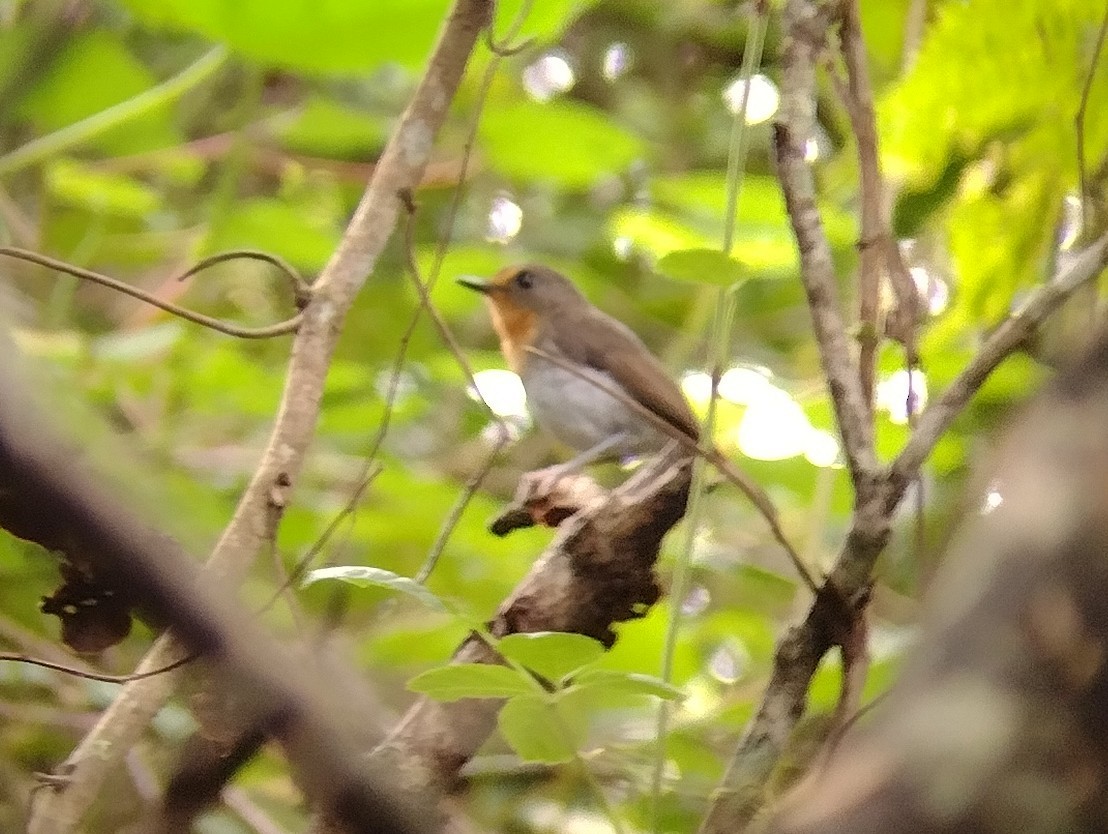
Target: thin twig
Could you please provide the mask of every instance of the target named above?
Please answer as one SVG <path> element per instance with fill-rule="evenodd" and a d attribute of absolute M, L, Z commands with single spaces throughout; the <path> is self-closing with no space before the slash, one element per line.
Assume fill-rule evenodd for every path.
<path fill-rule="evenodd" d="M 464 373 L 468 383 L 476 393 L 479 400 L 491 418 L 503 432 L 507 434 L 507 428 L 502 417 L 495 412 L 481 394 L 476 383 L 475 375 L 464 352 L 430 298 L 428 288 L 421 276 L 414 256 L 413 221 L 417 208 L 410 191 L 402 191 L 397 195 L 406 212 L 405 241 L 405 253 L 409 274 L 420 298 L 420 302 L 431 318 L 441 339 Z"/>
<path fill-rule="evenodd" d="M 179 276 L 177 281 L 183 281 L 217 264 L 231 260 L 244 259 L 258 260 L 271 264 L 289 279 L 298 309 L 303 309 L 311 298 L 311 287 L 291 265 L 278 255 L 258 250 L 246 249 L 238 249 L 211 255 L 199 261 Z"/>
<path fill-rule="evenodd" d="M 533 0 L 524 0 L 508 30 L 501 39 L 497 40 L 493 31 L 495 21 L 491 21 L 485 30 L 484 39 L 487 47 L 494 56 L 494 60 L 498 58 L 510 57 L 520 53 L 528 48 L 535 42 L 535 38 L 528 38 L 518 44 L 510 43 L 518 34 L 533 4 Z"/>
<path fill-rule="evenodd" d="M 465 488 L 447 516 L 426 559 L 415 580 L 422 583 L 428 579 L 463 513 L 490 470 L 496 457 L 508 442 L 511 436 L 508 426 L 502 417 L 493 410 L 478 388 L 474 374 L 463 351 L 431 300 L 428 287 L 420 275 L 414 252 L 414 222 L 417 208 L 409 191 L 398 195 L 407 213 L 405 229 L 405 250 L 409 273 L 419 295 L 421 304 L 431 318 L 443 341 L 465 374 L 469 384 L 497 427 L 497 437 L 482 466 L 467 483 Z"/>
<path fill-rule="evenodd" d="M 282 322 L 258 328 L 246 327 L 192 311 L 167 301 L 112 277 L 35 252 L 14 247 L 0 247 L 0 256 L 6 256 L 29 262 L 71 275 L 109 288 L 145 302 L 183 319 L 229 336 L 245 339 L 268 339 L 292 333 L 298 329 L 302 320 L 302 313 Z M 193 274 L 198 271 L 195 267 L 185 275 Z M 235 256 L 255 257 L 251 254 Z M 216 261 L 208 260 L 207 266 Z"/>
<path fill-rule="evenodd" d="M 1081 286 L 1096 277 L 1108 264 L 1108 234 L 1105 234 L 1076 257 L 1065 272 L 1036 290 L 1019 309 L 994 331 L 972 360 L 939 397 L 930 404 L 920 416 L 917 429 L 890 466 L 888 478 L 890 492 L 886 502 L 895 507 L 907 485 L 917 474 L 922 463 L 930 454 L 935 445 L 991 373 L 1052 313 Z"/>
<path fill-rule="evenodd" d="M 365 462 L 358 488 L 321 536 L 298 563 L 293 572 L 294 579 L 302 575 L 333 534 L 339 523 L 353 512 L 368 483 L 381 471 L 375 460 L 389 431 L 410 343 L 426 305 L 421 303 L 415 309 L 407 327 L 401 336 L 391 370 L 384 400 L 384 407 L 377 431 L 364 458 Z M 447 213 L 444 231 L 437 245 L 433 264 L 424 286 L 428 296 L 437 282 L 450 245 L 465 189 L 466 178 L 475 145 L 480 121 L 500 60 L 495 51 L 478 87 L 475 109 L 463 147 L 457 181 Z M 419 574 L 425 582 L 437 562 L 440 543 L 443 548 L 452 524 L 447 524 L 440 532 L 435 545 Z M 532 0 L 525 0 L 505 36 L 505 41 L 515 37 L 524 22 Z M 508 440 L 502 430 L 498 435 L 498 444 L 490 453 L 481 476 L 482 481 L 496 456 Z M 456 521 L 472 496 L 463 494 L 447 518 Z M 409 218 L 406 250 L 409 264 L 415 264 L 412 224 Z M 492 26 L 491 21 L 485 31 L 487 36 Z M 482 402 L 488 408 L 481 394 L 476 391 Z"/>
<path fill-rule="evenodd" d="M 48 669 L 76 677 L 102 682 L 123 684 L 129 682 L 164 674 L 187 664 L 197 659 L 197 655 L 191 654 L 157 669 L 125 675 L 112 675 L 84 670 L 63 664 L 20 654 L 0 653 L 0 662 L 6 661 L 23 663 Z"/>
<path fill-rule="evenodd" d="M 232 518 L 208 560 L 207 571 L 217 573 L 225 584 L 236 586 L 246 574 L 266 536 L 272 489 L 281 478 L 295 483 L 315 432 L 327 371 L 349 308 L 372 272 L 397 223 L 396 191 L 417 186 L 423 174 L 436 136 L 461 81 L 466 64 L 490 16 L 492 0 L 454 0 L 426 70 L 386 146 L 338 247 L 313 286 L 313 296 L 294 339 L 284 391 L 266 448 Z M 129 683 L 65 763 L 72 776 L 64 791 L 37 804 L 29 834 L 72 830 L 99 794 L 103 782 L 173 691 L 173 674 Z M 171 636 L 163 636 L 146 655 L 143 668 L 153 668 L 177 657 L 182 648 Z"/>
<path fill-rule="evenodd" d="M 725 457 L 717 447 L 702 445 L 620 389 L 602 382 L 560 357 L 533 346 L 527 346 L 526 351 L 554 364 L 588 382 L 633 410 L 653 426 L 678 442 L 686 451 L 707 461 L 729 481 L 743 492 L 767 522 L 775 539 L 783 548 L 806 586 L 814 593 L 819 593 L 819 587 L 781 528 L 776 508 L 769 497 L 753 479 Z"/>
<path fill-rule="evenodd" d="M 467 481 L 463 490 L 459 495 L 440 528 L 438 535 L 422 566 L 414 578 L 417 583 L 424 584 L 434 570 L 449 539 L 460 520 L 463 513 L 490 472 L 495 461 L 507 440 L 507 436 L 498 437 L 497 443 L 486 455 L 482 464 Z"/>
<path fill-rule="evenodd" d="M 1085 122 L 1087 108 L 1100 57 L 1108 31 L 1108 3 L 1106 3 L 1104 15 L 1101 22 L 1089 68 L 1085 78 L 1078 110 L 1075 117 L 1077 149 L 1077 160 L 1079 176 L 1079 198 L 1081 202 L 1081 225 L 1083 234 L 1088 218 L 1087 166 L 1085 150 Z"/>
<path fill-rule="evenodd" d="M 301 578 L 318 555 L 327 544 L 341 523 L 353 512 L 371 483 L 382 470 L 381 465 L 371 459 L 366 461 L 366 465 L 355 488 L 343 508 L 338 511 L 321 534 L 312 544 L 306 552 L 288 572 L 284 582 L 258 612 L 260 614 L 268 610 L 285 591 Z"/>
<path fill-rule="evenodd" d="M 864 592 L 874 565 L 889 537 L 889 519 L 935 443 L 993 370 L 1023 341 L 1029 333 L 1084 283 L 1096 276 L 1108 262 L 1108 233 L 1077 257 L 1068 271 L 1033 295 L 1026 305 L 997 330 L 940 399 L 933 402 L 920 417 L 919 426 L 889 470 L 881 486 L 856 507 L 851 526 L 828 582 L 836 587 L 841 596 L 851 599 Z M 752 722 L 747 727 L 701 827 L 702 834 L 719 834 L 737 829 L 753 813 L 746 801 L 752 792 L 759 793 L 779 759 L 792 731 L 803 712 L 807 689 L 824 653 L 834 645 L 827 635 L 826 601 L 818 597 L 803 623 L 789 630 L 776 647 L 772 677 Z"/>

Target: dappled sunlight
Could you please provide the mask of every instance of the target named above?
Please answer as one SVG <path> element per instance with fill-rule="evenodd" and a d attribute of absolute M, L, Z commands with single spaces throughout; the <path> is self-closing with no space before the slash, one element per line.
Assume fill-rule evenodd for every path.
<path fill-rule="evenodd" d="M 499 195 L 492 200 L 488 216 L 488 223 L 486 233 L 486 241 L 505 244 L 514 239 L 522 227 L 523 212 L 521 207 L 506 195 Z"/>
<path fill-rule="evenodd" d="M 525 90 L 532 99 L 541 102 L 546 102 L 571 89 L 576 81 L 576 76 L 569 62 L 567 53 L 561 50 L 555 50 L 545 54 L 524 69 L 522 76 L 522 83 Z"/>
<path fill-rule="evenodd" d="M 530 422 L 530 416 L 526 404 L 526 397 L 523 385 L 518 375 L 508 370 L 495 368 L 478 371 L 473 376 L 478 390 L 469 389 L 468 394 L 475 400 L 484 399 L 493 413 L 502 418 Z"/>
<path fill-rule="evenodd" d="M 769 380 L 772 375 L 769 370 L 761 367 L 733 367 L 725 372 L 721 377 L 719 384 L 719 390 L 720 396 L 729 401 L 740 405 L 750 405 L 764 396 L 769 388 L 773 387 Z"/>
<path fill-rule="evenodd" d="M 739 680 L 743 675 L 750 661 L 749 653 L 741 643 L 730 641 L 718 646 L 712 653 L 708 661 L 707 670 L 711 677 L 722 683 L 731 684 Z"/>
<path fill-rule="evenodd" d="M 697 677 L 691 680 L 683 686 L 684 698 L 680 705 L 680 711 L 683 717 L 689 720 L 695 720 L 708 718 L 712 716 L 719 710 L 722 700 L 715 687 L 707 679 Z"/>
<path fill-rule="evenodd" d="M 629 45 L 623 42 L 614 42 L 605 50 L 602 66 L 602 76 L 611 83 L 627 72 L 633 62 L 633 54 Z"/>
<path fill-rule="evenodd" d="M 698 615 L 704 612 L 707 608 L 711 601 L 711 593 L 706 587 L 698 585 L 691 589 L 686 595 L 682 603 L 681 608 L 682 615 L 690 617 Z"/>
<path fill-rule="evenodd" d="M 1076 194 L 1068 194 L 1064 197 L 1061 223 L 1059 248 L 1064 251 L 1070 250 L 1080 237 L 1083 224 L 1083 209 L 1081 200 Z"/>
<path fill-rule="evenodd" d="M 683 375 L 681 379 L 681 387 L 685 396 L 696 408 L 701 410 L 706 409 L 711 396 L 711 377 L 708 373 L 701 371 L 691 371 Z"/>
<path fill-rule="evenodd" d="M 989 486 L 984 497 L 979 511 L 981 515 L 988 515 L 1003 504 L 1004 499 L 997 482 L 993 481 Z"/>
<path fill-rule="evenodd" d="M 749 404 L 734 434 L 739 450 L 750 458 L 770 461 L 788 458 L 803 454 L 807 447 L 812 427 L 805 413 L 791 396 L 780 388 L 768 385 L 762 395 Z"/>
<path fill-rule="evenodd" d="M 744 455 L 757 460 L 779 460 L 802 455 L 815 466 L 829 467 L 838 465 L 840 448 L 837 438 L 829 432 L 813 427 L 804 411 L 792 396 L 772 383 L 772 373 L 762 366 L 735 366 L 722 373 L 717 390 L 722 401 L 745 408 L 736 426 L 721 428 Z M 695 371 L 684 374 L 681 382 L 683 393 L 700 413 L 706 411 L 711 394 L 711 377 L 707 372 Z"/>
<path fill-rule="evenodd" d="M 947 283 L 922 266 L 912 266 L 909 271 L 918 292 L 926 305 L 928 313 L 932 316 L 936 316 L 944 312 L 948 305 L 950 293 Z"/>
<path fill-rule="evenodd" d="M 751 78 L 746 117 L 747 124 L 759 124 L 771 119 L 778 109 L 780 98 L 777 86 L 766 75 L 756 74 Z M 737 114 L 741 108 L 744 89 L 746 85 L 744 80 L 740 77 L 731 82 L 724 90 L 722 96 L 727 107 L 733 114 Z"/>
<path fill-rule="evenodd" d="M 911 373 L 905 369 L 900 369 L 880 380 L 876 389 L 876 404 L 879 410 L 886 411 L 891 422 L 898 425 L 907 424 L 909 416 L 908 400 L 910 393 L 913 401 L 912 413 L 917 414 L 926 406 L 928 394 L 926 378 L 922 371 L 915 371 Z M 911 390 L 909 390 L 909 381 L 911 381 Z"/>
<path fill-rule="evenodd" d="M 826 468 L 840 465 L 840 454 L 841 448 L 838 438 L 832 433 L 819 429 L 811 428 L 807 437 L 807 444 L 804 451 L 805 458 L 814 465 L 821 468 Z"/>

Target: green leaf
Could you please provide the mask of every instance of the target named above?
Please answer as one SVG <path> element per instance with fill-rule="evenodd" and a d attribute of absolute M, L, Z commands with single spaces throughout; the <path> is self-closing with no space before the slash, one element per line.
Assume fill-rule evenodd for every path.
<path fill-rule="evenodd" d="M 964 153 L 982 156 L 993 138 L 1024 150 L 1010 157 L 1016 166 L 1041 167 L 1057 171 L 1072 166 L 1073 154 L 1053 152 L 1062 147 L 1072 152 L 1073 120 L 1091 57 L 1090 42 L 1103 14 L 1103 4 L 1080 0 L 1056 0 L 1046 4 L 1035 0 L 979 0 L 971 4 L 944 4 L 932 23 L 911 71 L 884 98 L 878 109 L 883 165 L 893 179 L 907 179 L 917 186 L 937 181 L 950 159 Z M 1108 142 L 1108 118 L 1103 107 L 1089 107 L 1085 143 L 1091 158 L 1100 158 Z M 1088 101 L 1103 101 L 1105 76 L 1102 70 Z"/>
<path fill-rule="evenodd" d="M 408 689 L 422 693 L 441 701 L 451 701 L 467 698 L 504 698 L 533 693 L 534 685 L 513 669 L 505 666 L 474 663 L 462 663 L 431 669 L 416 676 L 408 682 Z"/>
<path fill-rule="evenodd" d="M 105 213 L 140 218 L 162 207 L 162 199 L 159 192 L 143 183 L 123 174 L 103 172 L 71 159 L 58 159 L 48 164 L 45 174 L 47 186 L 52 195 L 60 201 L 85 208 L 95 213 Z"/>
<path fill-rule="evenodd" d="M 389 62 L 416 69 L 426 61 L 451 4 L 448 0 L 374 0 L 367 2 L 325 0 L 124 0 L 125 5 L 147 25 L 197 33 L 207 38 L 222 41 L 241 54 L 272 65 L 320 73 L 348 73 L 364 71 Z M 537 3 L 522 34 L 555 37 L 568 23 L 575 3 L 570 0 Z M 498 32 L 507 26 L 520 0 L 516 0 L 497 15 Z"/>
<path fill-rule="evenodd" d="M 157 83 L 155 76 L 128 51 L 119 37 L 107 30 L 90 32 L 72 39 L 44 73 L 38 75 L 17 109 L 20 116 L 30 119 L 41 132 L 58 130 L 146 91 Z M 116 153 L 131 153 L 177 145 L 182 137 L 173 120 L 174 106 L 165 104 L 89 140 L 88 144 Z"/>
<path fill-rule="evenodd" d="M 515 697 L 508 701 L 501 710 L 498 717 L 498 726 L 504 738 L 516 753 L 525 761 L 555 764 L 572 760 L 579 746 L 563 722 L 558 720 L 551 704 L 538 694 Z"/>
<path fill-rule="evenodd" d="M 337 227 L 326 218 L 313 217 L 307 212 L 275 199 L 262 199 L 244 200 L 235 206 L 235 211 L 221 221 L 212 231 L 203 248 L 203 255 L 239 248 L 256 248 L 279 254 L 294 265 L 307 270 L 321 269 L 338 244 L 340 233 Z"/>
<path fill-rule="evenodd" d="M 492 166 L 505 175 L 525 181 L 552 181 L 567 189 L 586 189 L 602 176 L 618 174 L 645 153 L 645 142 L 594 108 L 571 100 L 543 103 L 531 102 L 488 108 L 481 122 L 482 148 Z"/>
<path fill-rule="evenodd" d="M 526 667 L 549 680 L 556 682 L 577 670 L 594 662 L 603 656 L 605 650 L 602 644 L 594 639 L 580 634 L 555 632 L 537 632 L 533 633 L 519 633 L 506 636 L 499 641 L 497 648 L 505 657 Z"/>
<path fill-rule="evenodd" d="M 319 95 L 313 95 L 307 101 L 293 122 L 281 129 L 281 134 L 286 145 L 296 150 L 315 154 L 365 156 L 380 149 L 388 136 L 384 118 L 374 118 L 360 111 Z"/>
<path fill-rule="evenodd" d="M 337 580 L 359 587 L 376 587 L 403 593 L 416 599 L 434 610 L 449 613 L 451 609 L 445 602 L 422 585 L 409 578 L 390 571 L 369 566 L 350 565 L 322 568 L 310 571 L 302 580 L 301 587 L 305 587 L 320 581 Z"/>
<path fill-rule="evenodd" d="M 591 669 L 583 672 L 574 679 L 574 688 L 601 688 L 608 692 L 617 692 L 629 695 L 646 695 L 672 701 L 682 700 L 684 695 L 680 689 L 656 677 L 638 673 L 625 672 L 608 669 Z"/>
<path fill-rule="evenodd" d="M 745 270 L 737 261 L 716 249 L 695 248 L 675 251 L 664 256 L 656 263 L 656 269 L 660 274 L 675 280 L 705 284 L 723 287 L 730 287 L 740 282 L 745 276 Z"/>

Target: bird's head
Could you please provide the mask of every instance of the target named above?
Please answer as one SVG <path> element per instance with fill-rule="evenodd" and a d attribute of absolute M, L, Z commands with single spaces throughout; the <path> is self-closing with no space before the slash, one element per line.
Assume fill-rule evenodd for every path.
<path fill-rule="evenodd" d="M 468 276 L 459 277 L 458 283 L 484 295 L 491 314 L 493 324 L 500 338 L 502 349 L 511 366 L 518 371 L 524 362 L 526 346 L 533 343 L 542 321 L 588 305 L 586 299 L 568 278 L 551 268 L 535 264 L 507 266 L 489 280 Z"/>
<path fill-rule="evenodd" d="M 491 307 L 506 310 L 514 309 L 542 316 L 563 311 L 587 303 L 578 289 L 566 276 L 548 267 L 535 264 L 509 266 L 500 270 L 490 281 L 465 275 L 457 280 L 464 286 L 484 294 Z"/>

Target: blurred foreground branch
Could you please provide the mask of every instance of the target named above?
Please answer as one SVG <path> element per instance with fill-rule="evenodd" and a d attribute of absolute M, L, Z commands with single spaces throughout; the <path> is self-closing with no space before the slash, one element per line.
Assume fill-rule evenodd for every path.
<path fill-rule="evenodd" d="M 492 0 L 457 0 L 450 12 L 424 76 L 381 157 L 370 182 L 340 244 L 315 284 L 294 340 L 283 396 L 266 449 L 235 513 L 208 560 L 208 574 L 217 581 L 235 588 L 247 571 L 260 547 L 272 538 L 316 427 L 327 369 L 347 311 L 370 274 L 398 219 L 397 192 L 418 186 L 435 138 L 460 81 L 471 51 L 492 13 Z M 43 797 L 32 820 L 29 834 L 54 834 L 71 831 L 95 799 L 108 772 L 115 767 L 174 689 L 174 676 L 170 674 L 129 683 L 62 767 L 70 778 L 64 790 Z M 167 665 L 180 657 L 183 649 L 169 633 L 158 640 L 137 669 L 141 672 Z"/>
<path fill-rule="evenodd" d="M 1108 812 L 1108 740 L 1103 721 L 1108 699 L 1108 510 L 1108 339 L 1105 332 L 1093 348 L 1056 379 L 1003 444 L 994 477 L 1004 499 L 998 508 L 972 524 L 947 558 L 935 586 L 920 645 L 870 725 L 786 801 L 768 830 L 789 833 L 911 831 L 927 834 L 998 831 L 1102 831 Z"/>
<path fill-rule="evenodd" d="M 273 639 L 242 614 L 225 587 L 200 574 L 190 557 L 171 539 L 149 528 L 104 492 L 92 476 L 74 464 L 74 455 L 57 436 L 44 429 L 45 422 L 7 369 L 0 369 L 0 485 L 6 513 L 47 518 L 81 546 L 83 553 L 114 586 L 126 587 L 141 607 L 174 630 L 183 646 L 215 663 L 221 680 L 236 692 L 248 721 L 259 733 L 279 739 L 310 797 L 343 820 L 349 831 L 408 833 L 425 830 L 426 822 L 396 801 L 394 792 L 384 786 L 382 777 L 359 758 L 337 721 L 336 692 L 326 692 Z M 63 771 L 39 797 L 51 797 L 54 789 L 65 791 L 66 775 Z"/>

